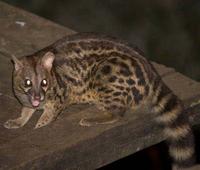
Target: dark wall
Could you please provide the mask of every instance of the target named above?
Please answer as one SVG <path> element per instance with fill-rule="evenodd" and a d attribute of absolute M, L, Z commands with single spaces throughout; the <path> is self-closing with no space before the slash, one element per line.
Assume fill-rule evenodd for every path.
<path fill-rule="evenodd" d="M 179 71 L 197 80 L 200 80 L 200 4 L 200 0 L 153 0 L 149 1 L 145 0 L 28 0 L 4 0 L 7 2 L 20 7 L 64 25 L 80 32 L 100 32 L 119 37 L 135 44 L 144 51 L 147 57 L 153 60 L 175 68 Z"/>

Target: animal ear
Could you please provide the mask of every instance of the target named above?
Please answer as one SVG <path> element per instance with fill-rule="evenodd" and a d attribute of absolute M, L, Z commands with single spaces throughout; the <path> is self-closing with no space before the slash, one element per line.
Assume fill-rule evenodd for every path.
<path fill-rule="evenodd" d="M 52 52 L 49 52 L 45 53 L 45 54 L 42 58 L 42 64 L 49 72 L 52 68 L 53 62 L 55 58 L 55 56 Z"/>
<path fill-rule="evenodd" d="M 23 66 L 22 62 L 13 55 L 12 54 L 12 59 L 11 60 L 14 64 L 15 70 L 17 71 L 23 67 Z"/>

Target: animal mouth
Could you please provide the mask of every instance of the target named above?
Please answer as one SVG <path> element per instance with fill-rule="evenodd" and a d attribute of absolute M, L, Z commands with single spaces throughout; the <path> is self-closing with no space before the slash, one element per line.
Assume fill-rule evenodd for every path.
<path fill-rule="evenodd" d="M 32 106 L 34 107 L 38 107 L 40 104 L 40 100 L 36 99 L 32 99 L 31 102 Z"/>

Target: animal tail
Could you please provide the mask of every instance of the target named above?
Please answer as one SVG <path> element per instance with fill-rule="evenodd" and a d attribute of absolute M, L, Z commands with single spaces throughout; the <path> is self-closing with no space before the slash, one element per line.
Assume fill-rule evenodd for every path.
<path fill-rule="evenodd" d="M 184 110 L 184 107 L 182 103 L 178 98 L 177 96 L 173 94 L 171 90 L 164 84 L 160 78 L 154 82 L 153 89 L 153 111 L 157 113 L 156 120 L 157 123 L 163 126 L 163 131 L 168 143 L 169 149 L 169 153 L 172 159 L 175 166 L 178 167 L 188 167 L 195 163 L 195 148 L 193 132 L 189 123 L 189 119 L 187 114 Z"/>

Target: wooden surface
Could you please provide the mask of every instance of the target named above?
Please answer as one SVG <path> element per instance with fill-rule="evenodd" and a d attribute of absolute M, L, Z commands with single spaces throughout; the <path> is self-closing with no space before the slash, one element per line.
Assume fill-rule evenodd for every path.
<path fill-rule="evenodd" d="M 79 120 L 87 115 L 95 112 L 95 108 L 87 105 L 82 105 L 74 106 L 68 109 L 54 122 L 48 126 L 40 129 L 34 130 L 33 128 L 40 114 L 40 113 L 35 114 L 29 123 L 24 127 L 20 129 L 10 130 L 4 128 L 3 123 L 8 119 L 18 117 L 20 112 L 20 105 L 14 97 L 11 88 L 11 83 L 12 65 L 10 61 L 10 55 L 20 56 L 29 54 L 38 50 L 48 45 L 54 41 L 65 35 L 75 33 L 73 31 L 34 15 L 10 6 L 4 3 L 0 2 L 0 114 L 0 169 L 54 169 L 58 170 L 67 169 L 94 169 L 136 152 L 164 140 L 160 129 L 153 124 L 153 116 L 142 110 L 134 115 L 130 113 L 121 121 L 112 125 L 102 125 L 91 127 L 82 127 L 78 125 Z M 200 97 L 200 83 L 194 81 L 189 78 L 184 76 L 173 69 L 154 63 L 155 67 L 162 76 L 167 85 L 182 99 L 187 106 L 192 105 L 197 110 Z M 194 113 L 194 109 L 190 109 L 194 123 L 197 123 L 199 119 L 198 115 Z"/>

